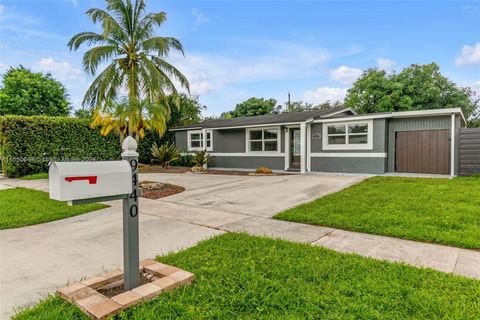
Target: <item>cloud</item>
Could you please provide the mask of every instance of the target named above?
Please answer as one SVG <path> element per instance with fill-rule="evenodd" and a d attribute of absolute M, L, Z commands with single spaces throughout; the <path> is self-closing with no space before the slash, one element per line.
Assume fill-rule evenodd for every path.
<path fill-rule="evenodd" d="M 11 31 L 13 33 L 22 34 L 31 37 L 56 38 L 64 39 L 62 37 L 56 34 L 42 31 L 40 30 L 41 24 L 35 17 L 23 13 L 21 14 L 17 13 L 13 7 L 7 7 L 3 5 L 0 5 L 0 21 L 2 29 Z"/>
<path fill-rule="evenodd" d="M 480 81 L 477 81 L 477 82 L 473 84 L 473 88 L 477 90 L 480 90 Z"/>
<path fill-rule="evenodd" d="M 83 74 L 82 74 L 81 70 L 77 69 L 67 62 L 63 62 L 57 61 L 50 57 L 51 58 L 45 58 L 41 60 L 33 66 L 33 70 L 47 73 L 51 73 L 57 79 L 62 81 L 75 80 L 79 80 L 83 78 Z"/>
<path fill-rule="evenodd" d="M 379 68 L 379 69 L 389 72 L 393 71 L 394 66 L 395 68 L 396 63 L 395 61 L 385 58 L 380 58 L 377 60 L 377 64 Z"/>
<path fill-rule="evenodd" d="M 362 69 L 352 68 L 342 65 L 334 70 L 330 71 L 330 76 L 333 80 L 346 84 L 350 84 L 354 82 L 362 73 Z"/>
<path fill-rule="evenodd" d="M 203 12 L 196 8 L 193 8 L 192 10 L 192 14 L 195 18 L 194 26 L 198 26 L 206 23 L 210 20 L 203 14 Z"/>
<path fill-rule="evenodd" d="M 282 80 L 289 79 L 293 80 L 309 76 L 316 76 L 324 67 L 325 63 L 329 58 L 323 49 L 289 44 L 281 44 L 277 43 L 272 51 L 267 53 L 254 56 L 250 55 L 243 55 L 227 56 L 196 53 L 187 54 L 186 58 L 180 55 L 173 55 L 169 61 L 179 69 L 189 80 L 191 87 L 191 93 L 196 94 L 205 94 L 224 89 L 226 86 L 234 84 L 238 85 L 260 81 L 271 80 Z"/>
<path fill-rule="evenodd" d="M 303 99 L 305 102 L 317 104 L 323 103 L 328 101 L 332 102 L 341 101 L 345 98 L 348 88 L 326 87 L 321 87 L 314 90 L 308 90 L 303 93 Z"/>
<path fill-rule="evenodd" d="M 456 64 L 460 66 L 464 65 L 475 64 L 480 63 L 480 42 L 475 43 L 477 44 L 471 46 L 467 45 L 462 46 L 462 51 L 460 55 L 456 58 Z"/>
<path fill-rule="evenodd" d="M 2 74 L 6 72 L 9 68 L 10 66 L 7 64 L 0 62 L 0 74 Z"/>

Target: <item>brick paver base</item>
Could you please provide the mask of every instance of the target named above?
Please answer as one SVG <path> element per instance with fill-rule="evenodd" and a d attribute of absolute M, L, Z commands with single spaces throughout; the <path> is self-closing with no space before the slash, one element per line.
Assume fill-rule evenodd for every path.
<path fill-rule="evenodd" d="M 158 296 L 161 292 L 171 290 L 181 285 L 189 285 L 195 278 L 194 274 L 169 265 L 163 264 L 150 259 L 140 261 L 140 270 L 151 282 L 141 285 L 133 290 L 127 291 L 110 298 L 96 291 L 123 279 L 123 271 L 120 269 L 110 272 L 58 289 L 57 294 L 64 299 L 74 304 L 92 319 L 98 320 L 107 318 L 117 314 L 123 310 L 140 302 L 148 300 Z"/>

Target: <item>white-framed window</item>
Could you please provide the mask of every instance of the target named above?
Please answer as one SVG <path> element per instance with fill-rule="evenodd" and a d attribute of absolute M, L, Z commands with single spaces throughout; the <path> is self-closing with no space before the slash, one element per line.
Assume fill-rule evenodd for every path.
<path fill-rule="evenodd" d="M 363 121 L 341 122 L 328 123 L 328 122 L 323 124 L 323 150 L 364 150 L 373 149 L 373 120 L 365 120 Z"/>
<path fill-rule="evenodd" d="M 202 150 L 206 149 L 208 151 L 212 151 L 213 149 L 213 133 L 211 130 L 207 130 L 206 133 L 206 148 L 204 147 L 203 134 L 203 130 L 194 130 L 192 131 L 188 131 L 187 135 L 188 139 L 188 151 L 195 151 Z"/>
<path fill-rule="evenodd" d="M 255 128 L 247 129 L 246 133 L 247 139 L 247 152 L 261 152 L 280 153 L 280 127 L 274 127 L 272 128 Z"/>

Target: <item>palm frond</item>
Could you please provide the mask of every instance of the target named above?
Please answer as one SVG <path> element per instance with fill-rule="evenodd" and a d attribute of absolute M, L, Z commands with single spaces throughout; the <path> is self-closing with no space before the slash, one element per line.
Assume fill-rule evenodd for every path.
<path fill-rule="evenodd" d="M 152 53 L 160 57 L 167 56 L 172 49 L 178 51 L 184 55 L 183 47 L 178 39 L 170 37 L 153 37 L 142 41 L 141 46 L 144 52 L 152 54 Z"/>
<path fill-rule="evenodd" d="M 186 77 L 175 67 L 174 66 L 163 59 L 154 56 L 150 56 L 155 65 L 164 73 L 166 78 L 169 79 L 168 75 L 172 76 L 177 80 L 180 82 L 181 86 L 185 88 L 189 92 L 190 90 L 189 83 Z"/>
<path fill-rule="evenodd" d="M 110 36 L 110 35 L 117 39 L 121 41 L 127 41 L 128 37 L 126 31 L 107 11 L 97 8 L 93 8 L 86 11 L 87 14 L 91 19 L 94 24 L 101 21 L 103 32 L 104 37 Z"/>
<path fill-rule="evenodd" d="M 83 57 L 83 62 L 82 62 L 84 70 L 88 73 L 94 75 L 99 64 L 105 61 L 115 57 L 119 52 L 118 46 L 106 45 L 103 46 L 98 46 L 91 49 L 86 52 Z"/>
<path fill-rule="evenodd" d="M 118 72 L 117 65 L 114 61 L 103 71 L 101 72 L 86 91 L 82 105 L 94 108 L 98 106 L 108 99 L 111 101 L 115 100 L 117 93 L 120 88 L 121 78 L 122 74 Z"/>
<path fill-rule="evenodd" d="M 152 35 L 152 31 L 155 26 L 161 26 L 166 20 L 166 12 L 159 12 L 157 13 L 152 13 L 145 15 L 142 19 L 138 24 L 138 28 L 135 32 L 135 38 L 140 41 L 147 39 Z"/>
<path fill-rule="evenodd" d="M 71 38 L 67 45 L 69 49 L 74 51 L 78 49 L 82 44 L 86 42 L 87 44 L 88 45 L 101 43 L 102 44 L 108 43 L 110 41 L 114 41 L 109 39 L 102 35 L 98 34 L 94 32 L 82 32 L 77 34 Z"/>

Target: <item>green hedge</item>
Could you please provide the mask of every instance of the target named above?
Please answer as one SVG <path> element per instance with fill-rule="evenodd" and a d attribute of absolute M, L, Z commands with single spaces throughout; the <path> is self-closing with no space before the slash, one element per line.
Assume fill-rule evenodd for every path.
<path fill-rule="evenodd" d="M 120 159 L 121 148 L 118 135 L 112 133 L 105 137 L 101 136 L 98 130 L 89 128 L 90 120 L 62 117 L 32 116 L 0 116 L 0 156 L 3 172 L 9 177 L 18 177 L 47 171 L 49 161 L 55 160 L 72 161 L 84 161 L 115 160 Z M 173 139 L 169 134 L 162 138 L 155 132 L 147 132 L 138 145 L 139 159 L 141 163 L 151 163 L 151 157 L 150 148 L 155 141 L 159 145 Z"/>
<path fill-rule="evenodd" d="M 115 160 L 120 158 L 121 149 L 118 137 L 113 134 L 103 138 L 98 131 L 89 127 L 89 120 L 61 117 L 33 116 L 29 117 L 23 116 L 2 116 L 0 120 L 0 153 L 2 157 L 2 167 L 4 174 L 10 177 L 15 177 L 38 173 L 47 171 L 49 161 L 56 160 L 72 161 L 103 160 Z"/>

